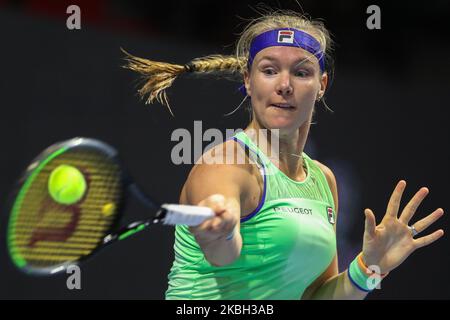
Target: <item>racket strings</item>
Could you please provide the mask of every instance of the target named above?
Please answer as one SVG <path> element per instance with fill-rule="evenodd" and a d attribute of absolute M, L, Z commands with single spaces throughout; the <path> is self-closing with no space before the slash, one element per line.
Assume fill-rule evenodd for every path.
<path fill-rule="evenodd" d="M 117 215 L 117 208 L 120 202 L 121 189 L 120 168 L 116 163 L 111 161 L 101 152 L 88 148 L 78 148 L 68 151 L 54 158 L 42 168 L 28 185 L 26 190 L 21 190 L 22 196 L 17 198 L 16 210 L 10 232 L 11 238 L 10 252 L 21 262 L 31 268 L 51 268 L 64 263 L 78 260 L 92 252 L 102 240 L 113 224 Z M 58 203 L 49 195 L 47 186 L 49 177 L 53 170 L 63 164 L 75 167 L 82 172 L 87 184 L 87 191 L 80 201 L 72 205 L 65 205 Z"/>

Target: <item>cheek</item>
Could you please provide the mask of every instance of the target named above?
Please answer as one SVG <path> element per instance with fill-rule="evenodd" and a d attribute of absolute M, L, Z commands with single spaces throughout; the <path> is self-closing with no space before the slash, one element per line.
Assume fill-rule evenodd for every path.
<path fill-rule="evenodd" d="M 320 85 L 318 85 L 316 81 L 301 81 L 303 82 L 296 83 L 295 89 L 294 90 L 296 98 L 296 100 L 302 102 L 310 104 L 311 102 L 314 103 L 316 99 L 317 93 L 320 89 Z"/>
<path fill-rule="evenodd" d="M 253 106 L 256 110 L 265 108 L 267 102 L 272 96 L 274 91 L 273 87 L 270 82 L 270 81 L 258 79 L 259 78 L 255 77 L 250 80 L 251 90 L 251 101 Z"/>
<path fill-rule="evenodd" d="M 251 79 L 251 82 L 252 94 L 259 97 L 266 95 L 266 96 L 270 95 L 273 90 L 273 86 L 272 82 L 268 79 L 263 79 L 258 76 L 256 76 Z"/>

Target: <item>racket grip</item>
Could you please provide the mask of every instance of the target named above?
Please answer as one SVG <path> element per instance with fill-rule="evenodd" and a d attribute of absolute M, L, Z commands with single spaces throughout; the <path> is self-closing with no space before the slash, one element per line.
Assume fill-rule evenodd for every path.
<path fill-rule="evenodd" d="M 163 204 L 152 222 L 156 223 L 160 222 L 165 225 L 179 225 L 177 224 L 192 226 L 196 226 L 200 224 L 204 221 L 210 218 L 216 216 L 214 212 L 211 208 L 207 207 L 189 205 L 171 204 Z"/>

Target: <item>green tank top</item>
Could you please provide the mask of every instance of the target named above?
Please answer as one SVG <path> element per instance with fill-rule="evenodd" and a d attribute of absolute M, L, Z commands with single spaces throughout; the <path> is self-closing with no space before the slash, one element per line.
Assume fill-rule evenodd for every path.
<path fill-rule="evenodd" d="M 336 236 L 334 231 L 335 211 L 332 194 L 323 172 L 305 153 L 302 154 L 308 176 L 304 181 L 298 182 L 291 179 L 278 169 L 244 132 L 239 132 L 232 138 L 250 151 L 250 155 L 260 169 L 264 182 L 263 194 L 260 203 L 253 213 L 241 219 L 240 230 L 243 241 L 241 256 L 230 265 L 219 267 L 213 266 L 208 262 L 187 226 L 177 225 L 175 229 L 175 241 L 174 246 L 175 258 L 168 277 L 169 281 L 165 299 L 249 299 L 253 300 L 268 299 L 300 299 L 305 289 L 327 269 L 336 253 Z"/>

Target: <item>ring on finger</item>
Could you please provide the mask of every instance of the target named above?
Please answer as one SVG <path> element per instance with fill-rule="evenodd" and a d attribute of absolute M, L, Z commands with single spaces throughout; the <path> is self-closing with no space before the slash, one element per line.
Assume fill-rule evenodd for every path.
<path fill-rule="evenodd" d="M 413 224 L 412 226 L 408 226 L 409 230 L 410 229 L 412 236 L 413 237 L 417 235 L 419 233 L 414 226 Z"/>

